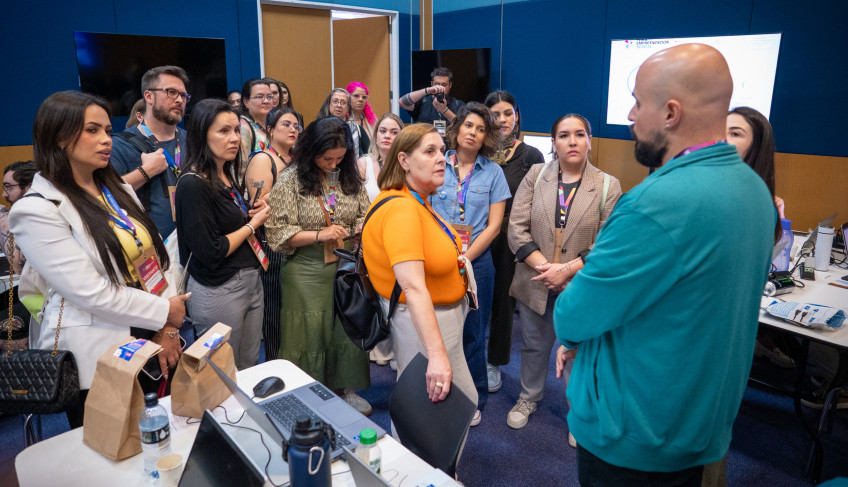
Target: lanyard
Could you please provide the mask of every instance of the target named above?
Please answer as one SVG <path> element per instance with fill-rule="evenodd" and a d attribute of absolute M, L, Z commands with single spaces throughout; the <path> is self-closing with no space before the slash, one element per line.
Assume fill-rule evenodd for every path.
<path fill-rule="evenodd" d="M 166 158 L 170 170 L 178 177 L 179 177 L 181 173 L 180 164 L 181 154 L 179 138 L 179 131 L 177 130 L 175 135 L 176 143 L 175 153 L 173 157 L 163 148 L 163 152 Z M 148 127 L 143 123 L 139 123 L 139 130 L 148 138 L 153 142 L 154 146 L 160 148 L 161 144 Z"/>
<path fill-rule="evenodd" d="M 248 210 L 244 201 L 241 195 L 236 192 L 230 191 L 227 193 L 232 197 L 235 204 L 239 207 L 243 214 L 246 219 L 248 215 Z"/>
<path fill-rule="evenodd" d="M 109 216 L 117 226 L 127 231 L 132 235 L 139 250 L 143 252 L 143 246 L 141 241 L 138 236 L 136 228 L 133 222 L 130 220 L 125 211 L 121 209 L 114 197 L 105 185 L 101 186 L 104 197 L 109 205 L 115 212 L 119 218 L 110 213 Z"/>
<path fill-rule="evenodd" d="M 456 243 L 453 232 L 449 229 L 447 225 L 426 205 L 424 201 L 418 193 L 414 190 L 410 189 L 411 194 L 415 197 L 417 201 L 423 205 L 439 224 L 441 228 L 446 234 L 454 245 L 456 247 L 458 255 L 460 254 L 459 248 Z"/>
<path fill-rule="evenodd" d="M 572 201 L 582 181 L 583 173 L 575 186 L 571 189 L 567 197 L 565 195 L 565 183 L 562 182 L 562 170 L 560 166 L 557 179 L 558 183 L 557 215 L 556 226 L 558 228 L 565 228 L 569 209 Z M 585 172 L 585 164 L 582 172 Z"/>
<path fill-rule="evenodd" d="M 459 168 L 456 153 L 453 156 L 453 167 L 457 180 L 457 200 L 459 208 L 459 215 L 460 223 L 464 224 L 465 220 L 465 205 L 467 198 L 468 189 L 470 185 L 470 181 L 474 168 L 474 163 L 464 179 L 464 181 L 460 179 Z"/>
<path fill-rule="evenodd" d="M 336 194 L 335 187 L 329 187 L 329 194 L 324 194 L 323 197 L 326 208 L 327 207 L 330 220 L 331 224 L 333 224 L 335 220 Z"/>
<path fill-rule="evenodd" d="M 719 139 L 721 140 L 716 140 L 699 144 L 688 147 L 672 158 L 675 159 L 689 154 L 697 150 L 714 145 L 715 144 L 727 141 L 724 139 Z"/>

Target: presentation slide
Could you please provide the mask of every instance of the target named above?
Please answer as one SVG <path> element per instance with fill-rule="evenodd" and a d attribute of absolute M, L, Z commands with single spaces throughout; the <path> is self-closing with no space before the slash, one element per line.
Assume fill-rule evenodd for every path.
<path fill-rule="evenodd" d="M 608 98 L 607 124 L 629 125 L 628 115 L 635 102 L 632 93 L 638 68 L 648 57 L 657 52 L 680 44 L 699 43 L 710 45 L 720 51 L 728 62 L 734 85 L 730 107 L 749 106 L 759 111 L 768 118 L 770 113 L 781 35 L 781 33 L 771 34 L 657 39 L 611 40 L 611 47 Z"/>

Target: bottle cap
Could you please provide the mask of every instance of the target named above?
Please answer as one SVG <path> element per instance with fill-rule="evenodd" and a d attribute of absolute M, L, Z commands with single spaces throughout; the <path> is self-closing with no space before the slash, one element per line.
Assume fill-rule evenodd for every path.
<path fill-rule="evenodd" d="M 144 396 L 145 406 L 148 407 L 154 406 L 158 404 L 158 398 L 157 393 L 153 392 L 149 393 Z"/>
<path fill-rule="evenodd" d="M 375 444 L 377 439 L 377 435 L 375 430 L 371 428 L 366 428 L 361 431 L 359 440 L 362 445 L 366 445 Z"/>

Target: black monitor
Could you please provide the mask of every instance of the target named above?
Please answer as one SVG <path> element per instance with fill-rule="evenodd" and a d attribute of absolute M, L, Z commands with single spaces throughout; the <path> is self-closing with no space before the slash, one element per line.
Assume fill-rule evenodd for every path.
<path fill-rule="evenodd" d="M 149 69 L 164 65 L 175 65 L 185 69 L 190 80 L 187 89 L 194 102 L 211 97 L 226 98 L 227 90 L 225 39 L 152 36 L 83 32 L 75 31 L 74 38 L 81 91 L 104 97 L 110 106 L 113 117 L 128 116 L 134 103 L 142 97 L 140 85 L 143 74 Z M 193 103 L 188 103 L 186 113 L 190 112 Z"/>
<path fill-rule="evenodd" d="M 467 49 L 427 50 L 412 52 L 412 91 L 430 86 L 430 74 L 437 67 L 445 67 L 451 70 L 453 74 L 452 87 L 449 95 L 464 102 L 475 101 L 482 103 L 490 91 L 490 82 L 491 48 L 485 48 Z"/>

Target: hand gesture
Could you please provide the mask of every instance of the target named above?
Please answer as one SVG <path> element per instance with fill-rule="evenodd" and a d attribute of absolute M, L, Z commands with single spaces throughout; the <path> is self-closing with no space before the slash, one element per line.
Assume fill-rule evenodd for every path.
<path fill-rule="evenodd" d="M 426 373 L 427 392 L 429 397 L 432 402 L 438 402 L 444 400 L 450 391 L 452 376 L 452 371 L 450 363 L 446 355 L 433 355 L 429 358 L 428 367 Z"/>
<path fill-rule="evenodd" d="M 164 150 L 161 148 L 151 153 L 141 153 L 141 166 L 145 173 L 151 177 L 160 174 L 168 168 L 168 163 L 166 158 L 164 155 Z"/>
<path fill-rule="evenodd" d="M 250 224 L 255 228 L 258 228 L 263 225 L 267 220 L 270 214 L 270 208 L 265 201 L 260 199 L 254 204 L 254 208 L 248 211 L 248 215 L 251 216 Z"/>
<path fill-rule="evenodd" d="M 318 239 L 321 242 L 325 242 L 333 240 L 337 240 L 348 236 L 349 232 L 343 227 L 335 224 L 325 228 L 319 232 Z"/>
<path fill-rule="evenodd" d="M 566 349 L 566 347 L 561 345 L 557 351 L 556 358 L 556 377 L 561 379 L 565 365 L 569 359 L 575 359 L 578 348 L 570 349 Z"/>
<path fill-rule="evenodd" d="M 545 286 L 550 290 L 559 291 L 563 290 L 567 282 L 572 276 L 568 270 L 568 266 L 564 264 L 548 264 L 544 271 L 538 276 L 531 278 L 531 280 L 538 281 L 542 281 Z"/>

